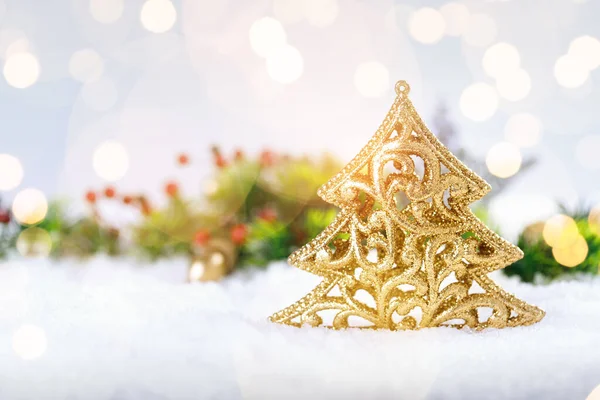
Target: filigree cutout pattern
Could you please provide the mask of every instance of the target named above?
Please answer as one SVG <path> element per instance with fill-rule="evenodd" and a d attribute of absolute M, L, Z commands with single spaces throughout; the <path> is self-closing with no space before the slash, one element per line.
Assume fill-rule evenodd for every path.
<path fill-rule="evenodd" d="M 300 268 L 323 277 L 323 281 L 311 292 L 296 303 L 272 316 L 271 321 L 297 326 L 309 325 L 314 326 L 325 325 L 337 329 L 353 327 L 398 330 L 440 326 L 469 327 L 476 329 L 508 327 L 533 324 L 543 318 L 545 312 L 520 300 L 503 290 L 486 276 L 492 271 L 503 268 L 521 258 L 523 252 L 487 228 L 470 210 L 469 205 L 489 192 L 490 186 L 470 170 L 448 151 L 426 127 L 408 97 L 410 87 L 403 80 L 396 84 L 397 97 L 384 121 L 370 141 L 350 163 L 319 190 L 319 196 L 342 209 L 334 222 L 312 241 L 291 255 L 288 262 Z"/>

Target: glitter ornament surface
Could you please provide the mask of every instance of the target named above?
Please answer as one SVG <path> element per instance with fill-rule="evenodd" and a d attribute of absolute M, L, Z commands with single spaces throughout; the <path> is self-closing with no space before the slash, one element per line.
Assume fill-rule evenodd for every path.
<path fill-rule="evenodd" d="M 518 299 L 495 284 L 487 275 L 522 258 L 521 250 L 494 233 L 471 212 L 469 205 L 490 191 L 490 186 L 449 152 L 427 128 L 414 108 L 408 96 L 411 87 L 405 82 L 400 80 L 396 85 L 397 97 L 382 124 L 368 143 L 348 165 L 321 188 L 318 193 L 324 200 L 341 208 L 334 222 L 313 240 L 290 256 L 289 261 L 294 266 L 323 277 L 323 281 L 311 292 L 297 302 L 272 316 L 270 321 L 297 326 L 327 326 L 337 329 L 352 327 L 399 330 L 441 326 L 468 327 L 475 329 L 511 327 L 536 323 L 543 318 L 545 312 Z"/>

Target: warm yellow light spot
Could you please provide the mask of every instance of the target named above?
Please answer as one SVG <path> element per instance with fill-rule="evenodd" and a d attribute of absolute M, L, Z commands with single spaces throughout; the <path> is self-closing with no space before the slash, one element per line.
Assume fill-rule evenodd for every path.
<path fill-rule="evenodd" d="M 303 72 L 304 63 L 301 53 L 295 48 L 289 45 L 284 45 L 269 54 L 266 60 L 266 66 L 268 74 L 274 81 L 285 84 L 289 84 L 299 79 Z"/>
<path fill-rule="evenodd" d="M 413 12 L 409 19 L 408 26 L 410 35 L 417 41 L 426 44 L 432 44 L 438 42 L 443 37 L 446 27 L 446 23 L 441 13 L 435 9 L 428 7 L 424 7 Z"/>
<path fill-rule="evenodd" d="M 518 69 L 499 76 L 496 81 L 496 85 L 499 95 L 509 101 L 518 101 L 524 99 L 529 93 L 531 89 L 531 80 L 529 75 L 524 69 Z"/>
<path fill-rule="evenodd" d="M 44 229 L 37 227 L 31 227 L 22 231 L 17 238 L 16 247 L 20 254 L 25 257 L 46 257 L 50 254 L 52 247 L 52 240 L 50 234 Z"/>
<path fill-rule="evenodd" d="M 538 118 L 531 114 L 527 113 L 518 113 L 511 116 L 506 123 L 504 130 L 505 139 L 510 142 L 522 148 L 531 147 L 539 143 L 542 133 L 542 125 Z"/>
<path fill-rule="evenodd" d="M 7 59 L 3 70 L 4 76 L 8 84 L 16 88 L 24 89 L 30 86 L 37 82 L 40 74 L 40 66 L 36 57 L 30 53 L 24 52 L 11 55 Z"/>
<path fill-rule="evenodd" d="M 104 62 L 100 55 L 92 49 L 84 49 L 74 52 L 69 61 L 69 74 L 76 80 L 82 82 L 88 82 L 96 80 L 101 76 L 104 70 Z"/>
<path fill-rule="evenodd" d="M 376 61 L 370 61 L 358 65 L 354 75 L 354 85 L 360 94 L 366 97 L 381 97 L 390 87 L 389 73 L 387 68 L 382 64 Z"/>
<path fill-rule="evenodd" d="M 312 25 L 319 27 L 325 27 L 334 23 L 339 11 L 337 0 L 303 0 L 304 13 L 307 21 Z"/>
<path fill-rule="evenodd" d="M 440 8 L 440 12 L 444 18 L 446 25 L 445 34 L 451 36 L 460 36 L 467 30 L 470 14 L 468 8 L 464 4 L 451 2 L 444 5 Z"/>
<path fill-rule="evenodd" d="M 251 46 L 255 53 L 263 57 L 267 57 L 272 53 L 281 49 L 286 44 L 287 36 L 282 24 L 276 19 L 269 17 L 265 17 L 256 21 L 251 25 L 249 33 L 249 38 Z"/>
<path fill-rule="evenodd" d="M 24 360 L 31 360 L 40 357 L 45 353 L 47 346 L 47 339 L 44 330 L 36 325 L 26 324 L 17 329 L 13 334 L 12 339 L 12 348 L 17 355 Z"/>
<path fill-rule="evenodd" d="M 460 99 L 460 107 L 462 112 L 466 117 L 475 121 L 482 121 L 487 119 L 494 115 L 498 107 L 498 98 L 496 90 L 488 84 L 484 83 L 474 83 L 463 90 Z"/>
<path fill-rule="evenodd" d="M 589 224 L 592 231 L 598 235 L 600 235 L 600 204 L 598 204 L 598 205 L 592 208 L 589 214 L 588 219 Z"/>
<path fill-rule="evenodd" d="M 490 173 L 501 178 L 507 178 L 517 173 L 521 167 L 522 159 L 519 149 L 511 143 L 506 142 L 502 142 L 493 146 L 488 152 L 486 158 L 486 165 Z"/>
<path fill-rule="evenodd" d="M 580 64 L 585 68 L 589 70 L 592 70 L 600 66 L 600 42 L 597 38 L 587 35 L 574 39 L 570 44 L 568 54 L 574 61 Z"/>
<path fill-rule="evenodd" d="M 578 142 L 575 149 L 576 160 L 584 167 L 591 170 L 600 170 L 600 134 L 591 134 L 582 137 Z"/>
<path fill-rule="evenodd" d="M 469 45 L 479 47 L 484 47 L 489 45 L 495 41 L 497 34 L 497 27 L 495 21 L 489 16 L 485 14 L 471 14 L 469 18 L 467 27 L 463 35 L 464 42 Z"/>
<path fill-rule="evenodd" d="M 580 235 L 575 221 L 570 217 L 562 214 L 558 214 L 547 220 L 544 226 L 543 237 L 547 244 L 552 247 L 566 247 L 574 243 L 574 242 Z"/>
<path fill-rule="evenodd" d="M 24 174 L 23 169 L 19 160 L 15 157 L 11 155 L 7 154 L 0 154 L 0 191 L 8 191 L 13 189 L 18 186 L 21 182 Z"/>
<path fill-rule="evenodd" d="M 569 55 L 562 55 L 556 62 L 554 68 L 554 74 L 557 81 L 561 86 L 568 88 L 577 88 L 584 84 L 588 78 L 589 74 L 589 69 L 581 62 Z"/>
<path fill-rule="evenodd" d="M 17 220 L 18 221 L 23 224 L 35 224 L 43 220 L 47 214 L 48 204 L 45 196 L 41 191 L 31 188 L 20 191 L 13 200 L 12 209 L 14 215 Z"/>
<path fill-rule="evenodd" d="M 120 19 L 123 13 L 124 7 L 124 0 L 91 0 L 89 5 L 89 9 L 90 13 L 95 20 L 101 23 L 110 24 L 115 22 Z"/>
<path fill-rule="evenodd" d="M 163 33 L 169 31 L 174 25 L 177 19 L 177 12 L 173 4 L 170 0 L 147 0 L 142 7 L 140 15 L 140 20 L 144 28 L 153 33 Z"/>
<path fill-rule="evenodd" d="M 108 181 L 116 181 L 122 178 L 127 172 L 129 165 L 129 161 L 127 152 L 124 146 L 120 143 L 116 141 L 107 141 L 98 146 L 93 155 L 93 166 L 96 173 L 99 177 Z"/>
<path fill-rule="evenodd" d="M 499 42 L 489 47 L 485 52 L 482 61 L 483 68 L 488 75 L 494 78 L 496 78 L 513 72 L 520 68 L 520 54 L 516 47 L 506 42 Z"/>
<path fill-rule="evenodd" d="M 566 267 L 574 267 L 582 263 L 586 258 L 589 250 L 587 243 L 583 237 L 579 235 L 575 239 L 572 244 L 562 247 L 553 247 L 552 253 L 556 261 L 560 264 Z"/>

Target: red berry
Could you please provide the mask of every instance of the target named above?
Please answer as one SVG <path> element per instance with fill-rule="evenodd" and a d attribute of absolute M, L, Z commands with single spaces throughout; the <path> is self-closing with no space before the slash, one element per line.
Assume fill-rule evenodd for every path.
<path fill-rule="evenodd" d="M 143 215 L 147 215 L 146 216 L 151 214 L 151 208 L 146 199 L 144 198 L 140 198 L 140 204 L 141 210 Z"/>
<path fill-rule="evenodd" d="M 104 193 L 105 197 L 109 198 L 113 198 L 114 197 L 116 193 L 114 188 L 112 187 L 107 187 L 106 189 L 105 187 Z"/>
<path fill-rule="evenodd" d="M 240 161 L 244 159 L 244 154 L 241 149 L 237 149 L 234 154 L 234 158 L 236 161 Z"/>
<path fill-rule="evenodd" d="M 173 197 L 177 195 L 179 190 L 177 183 L 173 182 L 169 182 L 165 187 L 165 191 L 168 196 Z"/>
<path fill-rule="evenodd" d="M 267 167 L 272 166 L 275 162 L 275 157 L 274 153 L 268 150 L 266 150 L 261 153 L 260 158 L 260 163 L 263 167 Z"/>
<path fill-rule="evenodd" d="M 178 164 L 182 166 L 187 165 L 188 165 L 190 160 L 188 155 L 184 153 L 180 153 L 177 159 Z"/>
<path fill-rule="evenodd" d="M 124 196 L 122 200 L 124 204 L 131 204 L 133 202 L 133 198 L 130 196 Z"/>
<path fill-rule="evenodd" d="M 227 166 L 227 162 L 223 156 L 221 155 L 217 155 L 215 158 L 215 165 L 220 168 L 223 168 Z"/>
<path fill-rule="evenodd" d="M 263 220 L 267 222 L 273 222 L 277 219 L 277 215 L 276 211 L 272 208 L 268 207 L 263 209 L 258 212 L 258 217 Z"/>
<path fill-rule="evenodd" d="M 202 246 L 206 244 L 210 239 L 210 234 L 208 231 L 204 230 L 199 230 L 194 236 L 194 243 L 200 246 Z"/>
<path fill-rule="evenodd" d="M 237 245 L 240 245 L 244 243 L 246 239 L 247 235 L 247 227 L 243 224 L 238 224 L 233 226 L 230 233 L 232 242 Z"/>
<path fill-rule="evenodd" d="M 7 224 L 10 222 L 11 218 L 11 216 L 8 210 L 0 210 L 0 223 L 3 224 Z"/>
<path fill-rule="evenodd" d="M 88 191 L 85 196 L 87 201 L 87 202 L 92 203 L 92 204 L 96 202 L 96 194 L 92 191 Z"/>

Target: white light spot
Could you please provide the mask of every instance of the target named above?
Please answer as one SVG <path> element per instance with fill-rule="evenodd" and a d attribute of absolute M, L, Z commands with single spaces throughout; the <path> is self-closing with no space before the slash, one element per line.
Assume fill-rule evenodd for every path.
<path fill-rule="evenodd" d="M 16 53 L 7 58 L 3 71 L 4 76 L 9 85 L 21 89 L 26 88 L 34 84 L 38 80 L 40 73 L 40 66 L 36 57 L 30 53 Z"/>
<path fill-rule="evenodd" d="M 177 12 L 173 4 L 170 0 L 147 0 L 143 6 L 140 15 L 140 20 L 144 28 L 153 33 L 163 33 L 169 31 L 174 25 L 177 19 Z"/>
<path fill-rule="evenodd" d="M 472 14 L 469 18 L 468 25 L 463 35 L 464 41 L 469 45 L 477 47 L 484 47 L 489 45 L 496 39 L 497 33 L 497 29 L 495 21 L 489 16 L 485 14 Z"/>
<path fill-rule="evenodd" d="M 287 38 L 285 30 L 279 21 L 270 17 L 264 17 L 254 22 L 251 27 L 249 33 L 249 38 L 252 49 L 260 56 L 267 57 L 273 52 L 284 46 Z"/>
<path fill-rule="evenodd" d="M 120 142 L 114 141 L 107 141 L 98 146 L 93 155 L 93 167 L 97 175 L 101 178 L 107 181 L 116 181 L 122 178 L 127 172 L 129 165 L 129 160 L 127 152 L 124 146 Z"/>
<path fill-rule="evenodd" d="M 463 90 L 460 99 L 460 106 L 461 110 L 466 117 L 475 121 L 482 121 L 487 119 L 494 115 L 498 106 L 498 96 L 495 89 L 487 83 L 474 83 Z"/>
<path fill-rule="evenodd" d="M 285 45 L 270 53 L 266 60 L 266 66 L 269 76 L 274 80 L 280 83 L 287 84 L 294 82 L 302 75 L 304 62 L 301 53 L 295 48 L 289 45 Z"/>
<path fill-rule="evenodd" d="M 542 132 L 542 125 L 538 118 L 531 114 L 527 113 L 519 113 L 511 116 L 506 123 L 504 130 L 505 139 L 510 142 L 520 147 L 531 147 L 539 143 Z"/>
<path fill-rule="evenodd" d="M 325 27 L 334 23 L 339 11 L 337 0 L 303 0 L 304 12 L 307 21 L 312 25 L 319 27 Z"/>
<path fill-rule="evenodd" d="M 488 152 L 486 158 L 486 164 L 489 172 L 495 176 L 502 178 L 507 178 L 517 173 L 521 166 L 522 158 L 518 147 L 508 142 L 502 142 L 493 146 Z"/>
<path fill-rule="evenodd" d="M 596 69 L 600 64 L 600 42 L 597 38 L 587 35 L 574 39 L 570 44 L 568 52 L 569 57 L 581 64 L 587 69 L 590 70 Z"/>
<path fill-rule="evenodd" d="M 461 36 L 466 30 L 468 25 L 470 13 L 466 5 L 459 3 L 451 2 L 444 5 L 440 8 L 440 12 L 444 18 L 446 25 L 445 34 L 451 36 Z"/>
<path fill-rule="evenodd" d="M 97 111 L 106 111 L 116 104 L 118 97 L 118 92 L 116 87 L 112 80 L 102 76 L 100 79 L 86 83 L 82 89 L 81 95 L 86 105 L 91 109 Z"/>
<path fill-rule="evenodd" d="M 120 19 L 123 13 L 124 7 L 124 0 L 90 0 L 89 9 L 90 13 L 95 20 L 101 23 L 108 24 L 113 23 Z"/>
<path fill-rule="evenodd" d="M 504 74 L 497 78 L 496 85 L 498 92 L 500 96 L 510 101 L 518 101 L 524 99 L 529 93 L 531 89 L 531 80 L 528 73 L 522 69 L 518 69 L 512 72 Z"/>
<path fill-rule="evenodd" d="M 508 73 L 513 72 L 519 68 L 520 64 L 520 56 L 517 48 L 510 44 L 503 42 L 499 42 L 489 47 L 485 52 L 482 60 L 482 64 L 485 71 L 490 77 L 497 78 Z"/>
<path fill-rule="evenodd" d="M 417 41 L 426 44 L 432 44 L 438 42 L 443 36 L 446 28 L 446 24 L 444 18 L 440 12 L 432 8 L 426 7 L 416 10 L 410 17 L 408 24 L 409 31 L 412 37 Z"/>
<path fill-rule="evenodd" d="M 29 225 L 38 223 L 44 219 L 48 210 L 48 204 L 45 195 L 39 190 L 32 188 L 27 188 L 18 193 L 13 200 L 12 211 L 17 221 L 23 224 L 27 224 Z"/>
<path fill-rule="evenodd" d="M 104 62 L 100 55 L 95 51 L 91 49 L 84 49 L 74 52 L 69 61 L 69 74 L 76 80 L 82 82 L 90 82 L 99 79 L 104 70 Z"/>
<path fill-rule="evenodd" d="M 584 84 L 589 75 L 589 71 L 583 63 L 567 55 L 560 56 L 554 65 L 554 75 L 560 85 L 567 88 L 576 88 Z"/>
<path fill-rule="evenodd" d="M 40 357 L 45 353 L 47 346 L 47 339 L 44 330 L 36 325 L 26 324 L 17 329 L 13 334 L 12 339 L 12 348 L 17 355 L 24 360 L 31 360 Z"/>
<path fill-rule="evenodd" d="M 586 399 L 587 400 L 600 400 L 600 385 L 598 385 L 588 396 Z M 579 1 L 575 1 L 578 2 L 583 3 L 586 1 L 580 0 Z"/>
<path fill-rule="evenodd" d="M 388 69 L 382 64 L 376 61 L 361 63 L 357 68 L 354 75 L 354 85 L 360 94 L 366 97 L 381 97 L 389 89 L 390 83 Z"/>
<path fill-rule="evenodd" d="M 593 170 L 600 170 L 600 137 L 599 133 L 594 135 L 587 135 L 580 139 L 576 146 L 576 157 L 579 163 L 586 168 Z"/>
<path fill-rule="evenodd" d="M 204 262 L 200 261 L 195 261 L 191 266 L 188 273 L 188 278 L 190 282 L 196 282 L 200 280 L 203 276 L 206 268 L 205 267 Z"/>
<path fill-rule="evenodd" d="M 302 1 L 294 0 L 273 0 L 273 12 L 276 18 L 284 23 L 293 24 L 301 21 L 304 17 L 304 6 Z"/>
<path fill-rule="evenodd" d="M 22 166 L 18 158 L 8 154 L 0 154 L 0 191 L 7 191 L 11 190 L 15 188 L 21 183 L 24 174 Z"/>

